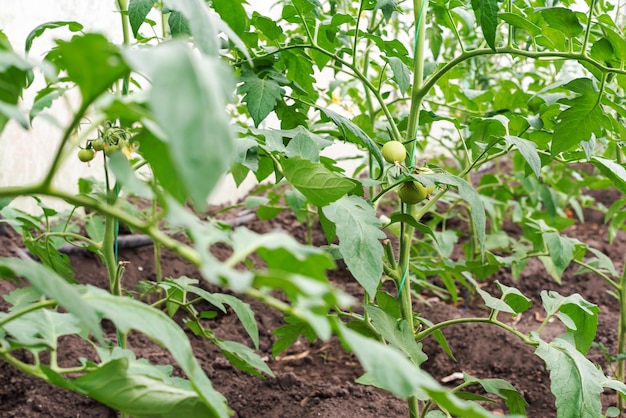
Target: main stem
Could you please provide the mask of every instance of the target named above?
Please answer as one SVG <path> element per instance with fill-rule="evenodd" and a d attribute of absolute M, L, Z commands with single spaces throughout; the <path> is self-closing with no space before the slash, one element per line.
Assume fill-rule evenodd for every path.
<path fill-rule="evenodd" d="M 417 28 L 413 74 L 414 72 L 412 91 L 411 104 L 406 135 L 407 163 L 410 167 L 413 162 L 413 151 L 414 151 L 420 112 L 423 96 L 419 94 L 423 88 L 424 62 L 425 20 L 427 0 L 413 0 L 415 24 Z M 402 318 L 407 322 L 409 329 L 414 333 L 414 327 L 411 288 L 409 274 L 410 254 L 414 230 L 410 224 L 402 223 L 402 230 L 398 268 L 399 275 L 403 278 L 399 296 Z M 410 418 L 418 418 L 420 414 L 418 400 L 414 395 L 407 399 Z M 407 205 L 408 214 L 414 217 L 417 213 L 416 205 Z"/>

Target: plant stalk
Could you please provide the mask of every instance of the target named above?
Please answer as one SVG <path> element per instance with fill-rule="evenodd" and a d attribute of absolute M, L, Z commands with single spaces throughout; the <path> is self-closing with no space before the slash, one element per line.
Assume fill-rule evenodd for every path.
<path fill-rule="evenodd" d="M 619 296 L 620 315 L 618 323 L 618 335 L 617 354 L 618 356 L 615 379 L 621 382 L 624 382 L 626 377 L 625 361 L 622 355 L 626 349 L 626 267 L 620 281 L 620 287 L 617 292 Z M 617 393 L 617 405 L 620 411 L 623 411 L 626 406 L 623 396 Z"/>

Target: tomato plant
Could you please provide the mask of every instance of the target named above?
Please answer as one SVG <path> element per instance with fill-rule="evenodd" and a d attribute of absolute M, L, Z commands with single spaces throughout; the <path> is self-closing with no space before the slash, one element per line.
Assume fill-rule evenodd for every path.
<path fill-rule="evenodd" d="M 621 137 L 625 131 L 624 99 L 626 47 L 617 7 L 605 1 L 588 1 L 580 11 L 575 1 L 473 1 L 303 0 L 278 1 L 271 17 L 240 0 L 117 0 L 125 43 L 117 46 L 102 35 L 86 31 L 58 41 L 41 62 L 15 51 L 0 32 L 1 129 L 12 118 L 26 129 L 43 108 L 72 89 L 80 95 L 45 176 L 33 185 L 0 188 L 0 200 L 23 196 L 48 196 L 88 210 L 83 235 L 71 218 L 55 223 L 56 211 L 43 206 L 40 218 L 4 206 L 3 220 L 22 234 L 25 244 L 41 263 L 10 258 L 0 259 L 2 277 L 25 277 L 32 287 L 9 296 L 14 308 L 0 316 L 0 357 L 26 373 L 89 396 L 132 416 L 228 416 L 228 407 L 194 358 L 187 336 L 170 317 L 183 310 L 188 331 L 214 343 L 236 367 L 256 375 L 273 375 L 263 359 L 246 345 L 220 339 L 206 326 L 192 301 L 203 300 L 224 311 L 228 304 L 240 319 L 254 347 L 258 348 L 258 330 L 251 307 L 230 294 L 207 292 L 194 279 L 157 277 L 151 285 L 160 301 L 154 306 L 124 295 L 124 266 L 117 257 L 119 223 L 148 236 L 154 245 L 158 273 L 161 249 L 168 249 L 197 267 L 206 281 L 258 300 L 286 316 L 272 354 L 280 354 L 303 332 L 327 341 L 333 334 L 357 356 L 366 373 L 358 380 L 407 399 L 410 416 L 490 417 L 488 410 L 458 394 L 467 384 L 487 382 L 470 378 L 451 391 L 423 370 L 422 342 L 431 336 L 453 357 L 442 330 L 463 323 L 485 323 L 505 330 L 536 351 L 550 372 L 558 416 L 604 417 L 599 395 L 607 388 L 617 392 L 616 406 L 623 410 L 626 279 L 601 252 L 562 233 L 589 202 L 575 180 L 576 164 L 589 164 L 595 177 L 626 191 Z M 529 334 L 499 319 L 499 312 L 517 316 L 531 308 L 532 300 L 513 287 L 498 283 L 498 298 L 483 290 L 479 282 L 502 268 L 518 277 L 530 258 L 537 258 L 557 282 L 571 263 L 601 276 L 610 286 L 622 306 L 615 378 L 608 377 L 586 358 L 598 328 L 598 307 L 576 294 L 541 293 L 545 319 Z M 250 173 L 258 180 L 284 182 L 250 204 L 264 220 L 283 210 L 293 210 L 302 222 L 320 221 L 329 246 L 318 248 L 277 232 L 260 235 L 245 228 L 233 229 L 200 215 L 219 178 L 228 171 L 239 186 Z M 483 298 L 488 317 L 451 318 L 436 324 L 414 312 L 412 304 L 426 285 L 440 296 L 458 303 L 466 289 Z M 126 334 L 134 328 L 168 348 L 189 381 L 183 383 L 157 367 L 141 365 L 126 345 Z M 81 284 L 58 247 L 65 242 L 90 249 L 104 261 L 110 284 L 108 292 Z M 79 149 L 79 160 L 90 161 L 103 150 L 103 184 L 81 178 L 78 195 L 59 190 L 54 183 L 69 152 Z M 79 334 L 98 347 L 100 361 L 66 369 L 55 362 L 60 335 Z M 336 267 L 333 257 L 342 259 L 364 294 L 356 314 L 353 300 L 328 280 L 327 271 Z M 361 165 L 351 174 L 325 152 L 338 141 L 350 143 L 363 155 Z M 513 386 L 500 380 L 496 391 L 512 414 L 524 415 L 526 402 Z M 27 118 L 18 101 L 35 76 L 45 78 Z M 27 38 L 26 53 L 36 39 L 61 26 L 83 31 L 77 22 L 49 22 L 36 27 Z M 565 333 L 549 341 L 540 333 L 553 318 L 562 321 Z M 620 201 L 606 212 L 614 233 L 624 226 Z M 106 317 L 116 325 L 116 342 L 106 341 L 99 321 Z M 506 220 L 520 226 L 524 235 L 513 243 L 501 226 Z M 218 260 L 209 250 L 218 243 L 233 250 L 226 260 Z M 12 352 L 26 347 L 37 360 L 33 365 L 17 359 Z M 383 224 L 377 210 L 385 204 L 394 208 Z M 462 231 L 450 231 L 449 219 L 458 219 L 467 227 Z M 463 259 L 450 258 L 454 245 L 464 245 Z M 46 332 L 49 323 L 65 324 L 57 333 Z M 149 13 L 161 15 L 161 34 Z M 45 350 L 51 354 L 47 365 L 38 360 Z M 19 331 L 28 326 L 36 330 L 29 336 Z M 249 260 L 262 259 L 262 269 Z M 185 230 L 185 240 L 173 233 Z M 442 286 L 428 282 L 437 276 Z M 143 34 L 150 25 L 154 36 Z"/>

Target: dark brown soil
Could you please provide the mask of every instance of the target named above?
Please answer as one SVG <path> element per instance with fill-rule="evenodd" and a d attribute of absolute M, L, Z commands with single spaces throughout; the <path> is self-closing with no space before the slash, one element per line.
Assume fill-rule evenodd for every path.
<path fill-rule="evenodd" d="M 336 341 L 310 343 L 304 338 L 276 359 L 271 357 L 272 331 L 283 324 L 278 313 L 254 301 L 248 301 L 255 310 L 260 332 L 260 352 L 275 374 L 275 378 L 257 378 L 233 368 L 211 343 L 189 334 L 196 356 L 218 390 L 225 395 L 236 417 L 299 417 L 368 418 L 408 416 L 405 402 L 377 389 L 356 384 L 354 380 L 363 373 L 354 355 L 344 352 Z M 529 417 L 555 417 L 554 399 L 550 392 L 549 375 L 540 359 L 533 354 L 533 350 L 505 331 L 485 325 L 459 325 L 444 330 L 457 361 L 452 361 L 431 338 L 424 341 L 424 350 L 430 358 L 422 367 L 439 380 L 458 372 L 466 372 L 478 378 L 502 378 L 513 384 L 530 404 L 527 411 Z M 54 387 L 20 372 L 0 360 L 0 417 L 116 417 L 116 412 L 85 397 Z M 531 260 L 519 280 L 512 283 L 510 272 L 502 270 L 492 278 L 518 288 L 535 302 L 535 306 L 523 315 L 516 326 L 522 332 L 535 329 L 542 314 L 540 307 L 540 290 L 553 289 L 564 295 L 579 293 L 588 300 L 600 306 L 600 324 L 596 341 L 612 349 L 616 345 L 618 306 L 616 300 L 607 293 L 607 285 L 598 277 L 591 275 L 573 276 L 574 269 L 567 269 L 562 286 L 555 283 L 547 274 L 539 262 Z M 626 250 L 626 234 L 620 234 L 612 244 L 608 244 L 602 213 L 586 211 L 586 224 L 571 227 L 566 234 L 593 245 L 620 263 Z M 153 250 L 151 246 L 121 251 L 120 259 L 128 262 L 124 279 L 126 288 L 131 289 L 141 280 L 155 279 Z M 422 316 L 434 322 L 465 316 L 487 316 L 479 300 L 473 298 L 468 309 L 462 309 L 431 298 L 428 304 L 421 303 L 415 306 Z M 71 259 L 78 281 L 106 287 L 106 272 L 101 262 L 91 254 L 74 254 Z M 301 241 L 306 232 L 291 214 L 285 212 L 272 222 L 251 221 L 247 226 L 260 233 L 282 227 Z M 131 334 L 128 345 L 140 356 L 156 363 L 171 363 L 169 355 L 141 334 Z M 217 336 L 246 343 L 246 335 L 235 315 L 222 315 L 214 320 L 212 327 Z M 77 338 L 64 338 L 64 353 L 60 360 L 63 365 L 76 365 L 79 357 L 94 357 L 92 350 Z M 163 256 L 162 264 L 165 277 L 200 277 L 195 269 L 166 252 Z M 352 294 L 361 296 L 362 292 L 344 269 L 329 273 L 332 281 Z M 20 246 L 19 238 L 10 230 L 7 236 L 0 236 L 0 256 L 16 256 L 15 248 Z M 595 348 L 590 351 L 590 358 L 610 374 L 607 363 L 599 351 Z M 563 330 L 555 323 L 544 329 L 542 336 L 547 339 L 560 334 Z M 507 412 L 503 405 L 497 402 L 485 406 L 497 414 Z M 0 281 L 0 294 L 5 294 L 16 287 L 13 283 Z M 497 294 L 495 285 L 489 282 L 484 289 Z M 613 404 L 613 397 L 607 395 L 603 400 L 606 406 Z M 322 242 L 322 234 L 316 231 L 315 240 Z M 7 309 L 7 304 L 0 300 L 0 309 Z M 513 318 L 501 318 L 512 322 Z"/>

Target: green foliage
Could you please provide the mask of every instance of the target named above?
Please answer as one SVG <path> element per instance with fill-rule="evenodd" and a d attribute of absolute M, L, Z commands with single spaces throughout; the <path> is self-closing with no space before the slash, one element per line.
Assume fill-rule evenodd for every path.
<path fill-rule="evenodd" d="M 58 337 L 69 334 L 94 335 L 101 363 L 85 362 L 80 369 L 62 369 L 54 362 L 14 363 L 35 376 L 86 395 L 134 416 L 226 416 L 229 410 L 193 357 L 185 332 L 163 312 L 122 294 L 123 267 L 115 257 L 116 223 L 121 222 L 198 267 L 204 280 L 258 300 L 283 313 L 287 324 L 274 330 L 273 356 L 282 353 L 300 337 L 327 340 L 334 334 L 357 356 L 367 373 L 358 382 L 378 386 L 408 400 L 412 416 L 491 416 L 474 402 L 488 398 L 459 390 L 448 391 L 419 367 L 427 360 L 420 341 L 432 335 L 450 357 L 455 357 L 441 329 L 458 322 L 458 317 L 437 324 L 413 312 L 413 301 L 424 290 L 458 303 L 464 288 L 479 293 L 490 316 L 465 319 L 501 327 L 536 349 L 550 371 L 558 416 L 601 416 L 600 395 L 605 388 L 625 393 L 624 384 L 607 378 L 585 357 L 596 336 L 599 308 L 579 296 L 542 292 L 547 319 L 529 337 L 498 319 L 499 311 L 517 315 L 530 309 L 532 301 L 515 288 L 496 281 L 500 296 L 492 296 L 478 283 L 505 268 L 520 278 L 529 258 L 537 258 L 556 282 L 563 282 L 572 263 L 579 266 L 578 273 L 596 273 L 622 298 L 626 282 L 603 251 L 564 235 L 566 229 L 584 220 L 584 208 L 602 208 L 581 185 L 600 191 L 612 185 L 626 192 L 623 148 L 626 41 L 606 2 L 587 2 L 590 9 L 582 13 L 544 1 L 308 1 L 276 2 L 276 15 L 264 16 L 250 1 L 130 0 L 120 15 L 125 30 L 124 49 L 73 21 L 52 21 L 36 27 L 26 38 L 26 54 L 36 39 L 59 27 L 79 34 L 58 41 L 41 63 L 15 53 L 0 31 L 0 132 L 11 118 L 28 130 L 30 122 L 74 88 L 80 92 L 82 103 L 62 129 L 60 142 L 44 179 L 30 187 L 0 187 L 2 222 L 19 231 L 28 250 L 41 264 L 12 259 L 0 259 L 2 277 L 26 277 L 33 289 L 15 291 L 5 298 L 14 306 L 0 317 L 0 357 L 9 358 L 14 348 L 56 353 Z M 213 343 L 233 365 L 256 376 L 273 376 L 265 361 L 249 346 L 214 336 L 210 318 L 233 311 L 257 350 L 260 335 L 251 306 L 230 293 L 211 293 L 195 278 L 160 278 L 148 285 L 168 316 L 182 315 L 186 330 Z M 244 203 L 264 221 L 290 209 L 307 228 L 306 245 L 278 231 L 261 235 L 244 228 L 233 229 L 189 210 L 187 204 L 202 212 L 220 177 L 229 170 L 239 186 L 251 172 L 257 180 L 275 179 L 282 189 L 266 185 Z M 104 153 L 104 184 L 81 178 L 78 195 L 52 188 L 66 157 L 75 147 Z M 59 247 L 75 245 L 97 253 L 107 269 L 111 293 L 81 285 Z M 137 329 L 170 350 L 189 381 L 170 377 L 171 370 L 152 366 L 123 347 L 128 330 Z M 83 236 L 73 214 L 67 217 L 40 204 L 43 217 L 24 213 L 3 204 L 14 197 L 40 195 L 57 198 L 86 211 Z M 476 379 L 467 375 L 461 388 L 474 383 L 503 400 L 511 414 L 525 414 L 526 403 L 513 386 L 499 379 Z M 365 296 L 357 302 L 328 281 L 328 271 L 337 268 L 332 258 L 342 258 Z M 624 228 L 624 198 L 605 209 L 611 242 Z M 350 173 L 327 149 L 340 141 L 353 147 L 357 167 Z M 42 73 L 46 84 L 35 96 L 26 118 L 20 98 L 36 74 Z M 379 147 L 392 140 L 405 145 L 407 159 L 386 164 Z M 107 347 L 99 324 L 102 317 L 113 321 L 120 336 L 119 347 Z M 567 327 L 564 335 L 546 343 L 541 337 L 542 328 L 555 316 Z M 421 193 L 415 204 L 403 204 L 395 195 L 406 182 L 418 184 Z M 311 230 L 318 218 L 330 245 L 315 249 Z M 231 250 L 223 261 L 211 252 L 216 244 Z M 624 380 L 624 360 L 615 355 L 617 378 Z M 153 27 L 153 37 L 140 33 L 144 23 Z M 508 236 L 511 224 L 523 232 L 519 237 Z M 214 307 L 199 312 L 198 299 Z M 147 17 L 152 13 L 161 16 L 160 24 Z"/>
<path fill-rule="evenodd" d="M 383 249 L 379 240 L 386 237 L 380 230 L 380 223 L 373 210 L 364 200 L 354 196 L 345 196 L 322 209 L 326 218 L 336 226 L 335 232 L 339 238 L 339 249 L 349 269 L 354 277 L 363 287 L 371 297 L 375 296 L 383 269 Z"/>

